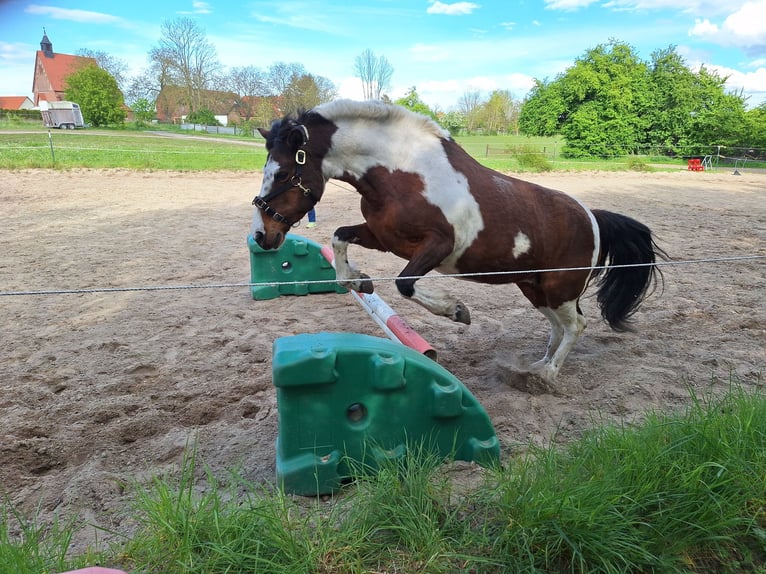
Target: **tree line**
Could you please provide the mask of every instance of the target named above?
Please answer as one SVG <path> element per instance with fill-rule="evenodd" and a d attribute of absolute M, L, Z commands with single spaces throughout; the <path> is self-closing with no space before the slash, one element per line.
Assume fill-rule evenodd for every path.
<path fill-rule="evenodd" d="M 630 45 L 613 40 L 589 50 L 568 69 L 551 80 L 537 81 L 522 105 L 518 127 L 523 134 L 539 136 L 561 135 L 567 142 L 562 152 L 571 157 L 599 156 L 606 158 L 649 147 L 666 154 L 686 156 L 709 153 L 710 146 L 766 148 L 766 103 L 747 111 L 747 98 L 741 93 L 728 93 L 725 88 L 726 78 L 703 66 L 697 71 L 691 70 L 673 46 L 653 52 L 649 62 L 642 61 Z"/>
<path fill-rule="evenodd" d="M 562 152 L 571 157 L 624 155 L 649 146 L 665 154 L 692 155 L 708 152 L 710 145 L 766 148 L 766 103 L 747 111 L 747 98 L 741 93 L 730 93 L 725 90 L 726 78 L 704 67 L 694 72 L 672 46 L 652 53 L 650 61 L 641 61 L 633 47 L 615 39 L 586 51 L 572 66 L 552 79 L 536 79 L 530 92 L 521 100 L 507 90 L 495 90 L 486 98 L 478 91 L 465 91 L 454 110 L 446 112 L 423 101 L 414 86 L 394 103 L 432 117 L 452 133 L 510 133 L 531 136 L 561 136 L 566 142 Z M 203 29 L 190 17 L 164 21 L 160 40 L 148 51 L 148 67 L 134 78 L 127 78 L 127 64 L 104 53 L 84 51 L 78 53 L 96 59 L 99 67 L 81 69 L 68 77 L 67 98 L 80 103 L 87 121 L 95 125 L 117 124 L 124 120 L 123 96 L 139 120 L 151 120 L 158 105 L 158 96 L 169 87 L 176 91 L 194 117 L 211 118 L 208 98 L 211 93 L 231 93 L 239 116 L 257 126 L 267 126 L 278 113 L 310 108 L 338 97 L 336 86 L 327 78 L 309 73 L 302 64 L 278 62 L 264 69 L 253 66 L 223 68 Z M 365 98 L 392 101 L 387 93 L 394 70 L 386 58 L 367 49 L 354 60 L 353 72 L 360 79 Z"/>

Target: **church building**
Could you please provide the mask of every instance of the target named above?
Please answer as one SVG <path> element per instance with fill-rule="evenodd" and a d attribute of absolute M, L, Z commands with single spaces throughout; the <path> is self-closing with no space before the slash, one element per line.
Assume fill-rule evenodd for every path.
<path fill-rule="evenodd" d="M 43 100 L 50 102 L 65 100 L 65 93 L 66 87 L 65 78 L 82 67 L 89 65 L 98 65 L 94 58 L 64 54 L 54 53 L 52 44 L 45 32 L 40 44 L 41 49 L 36 52 L 33 85 L 34 106 L 39 106 L 39 102 Z"/>

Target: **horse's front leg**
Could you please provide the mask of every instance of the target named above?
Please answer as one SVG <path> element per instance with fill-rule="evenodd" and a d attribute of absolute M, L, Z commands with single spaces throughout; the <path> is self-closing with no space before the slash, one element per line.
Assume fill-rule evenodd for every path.
<path fill-rule="evenodd" d="M 424 307 L 434 314 L 447 317 L 457 322 L 467 324 L 471 322 L 469 309 L 460 301 L 446 291 L 431 284 L 427 286 L 417 283 L 418 279 L 439 266 L 451 253 L 453 243 L 440 236 L 431 241 L 422 243 L 414 253 L 396 281 L 396 286 L 401 294 Z"/>
<path fill-rule="evenodd" d="M 332 238 L 332 246 L 335 260 L 336 278 L 338 283 L 344 287 L 363 293 L 373 293 L 374 286 L 368 275 L 360 272 L 354 265 L 349 262 L 347 253 L 349 244 L 355 244 L 370 249 L 386 251 L 375 235 L 369 229 L 366 222 L 358 225 L 342 227 L 336 230 Z"/>

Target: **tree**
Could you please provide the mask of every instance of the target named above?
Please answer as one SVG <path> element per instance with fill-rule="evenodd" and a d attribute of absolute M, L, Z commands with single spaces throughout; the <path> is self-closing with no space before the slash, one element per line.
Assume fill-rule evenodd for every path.
<path fill-rule="evenodd" d="M 394 69 L 384 56 L 376 56 L 372 50 L 367 49 L 355 58 L 354 69 L 356 77 L 359 77 L 362 83 L 364 98 L 367 100 L 377 100 L 381 99 L 383 91 L 389 88 Z"/>
<path fill-rule="evenodd" d="M 696 141 L 691 124 L 698 105 L 697 101 L 698 97 L 697 91 L 698 79 L 672 45 L 667 48 L 653 52 L 651 56 L 649 83 L 652 96 L 647 112 L 648 127 L 647 142 L 667 153 L 688 154 L 688 146 Z"/>
<path fill-rule="evenodd" d="M 298 63 L 291 63 L 277 62 L 269 67 L 267 74 L 267 82 L 270 94 L 278 96 L 283 95 L 293 81 L 300 77 L 308 74 L 303 65 Z"/>
<path fill-rule="evenodd" d="M 123 60 L 114 57 L 103 51 L 95 51 L 87 49 L 82 49 L 77 52 L 78 56 L 89 57 L 95 59 L 99 67 L 107 71 L 112 75 L 123 92 L 127 89 L 127 72 L 129 68 L 128 64 Z"/>
<path fill-rule="evenodd" d="M 726 94 L 725 79 L 703 67 L 694 73 L 672 47 L 654 52 L 650 63 L 640 62 L 632 47 L 612 39 L 608 44 L 589 50 L 571 67 L 552 81 L 536 81 L 521 109 L 519 120 L 520 130 L 527 135 L 549 136 L 559 133 L 565 137 L 567 142 L 563 152 L 570 156 L 615 156 L 651 146 L 667 153 L 686 155 L 709 153 L 710 145 L 743 145 L 753 131 L 750 119 L 745 110 L 745 99 L 742 94 Z"/>
<path fill-rule="evenodd" d="M 760 157 L 766 157 L 766 101 L 758 106 L 746 112 L 745 116 L 746 120 L 746 139 L 751 145 L 760 148 Z"/>
<path fill-rule="evenodd" d="M 266 75 L 263 71 L 253 66 L 247 66 L 245 67 L 234 67 L 224 76 L 224 84 L 226 89 L 234 93 L 238 96 L 238 107 L 242 115 L 247 118 L 252 118 L 255 114 L 257 97 L 263 97 L 268 95 L 268 89 Z"/>
<path fill-rule="evenodd" d="M 139 98 L 132 104 L 132 110 L 138 124 L 143 124 L 150 122 L 155 116 L 155 103 L 145 98 Z"/>
<path fill-rule="evenodd" d="M 187 123 L 198 124 L 206 126 L 220 126 L 222 125 L 218 119 L 217 119 L 212 111 L 206 108 L 202 108 L 202 109 L 192 112 L 187 116 L 186 121 Z"/>
<path fill-rule="evenodd" d="M 708 152 L 711 146 L 718 145 L 736 147 L 751 144 L 745 140 L 747 129 L 745 114 L 745 98 L 740 94 L 724 93 L 726 78 L 720 76 L 715 72 L 702 67 L 697 74 L 698 84 L 698 97 L 696 101 L 697 107 L 690 122 L 691 130 L 697 143 L 702 145 L 694 153 L 702 154 Z"/>
<path fill-rule="evenodd" d="M 438 118 L 440 125 L 448 130 L 452 136 L 456 136 L 466 129 L 467 123 L 465 114 L 460 111 L 450 111 Z"/>
<path fill-rule="evenodd" d="M 111 125 L 120 125 L 124 122 L 126 115 L 123 96 L 114 77 L 108 72 L 95 65 L 91 64 L 81 68 L 66 77 L 66 88 L 65 93 L 67 100 L 77 102 L 80 106 L 84 121 L 96 127 Z"/>
<path fill-rule="evenodd" d="M 216 78 L 216 74 L 220 67 L 214 46 L 207 40 L 204 30 L 191 18 L 178 18 L 174 20 L 166 20 L 162 25 L 162 37 L 158 47 L 150 51 L 150 57 L 155 64 L 169 74 L 172 83 L 183 88 L 191 112 L 199 109 L 202 104 L 201 95 Z"/>
<path fill-rule="evenodd" d="M 485 129 L 491 133 L 503 132 L 508 133 L 518 133 L 518 115 L 520 104 L 514 100 L 511 93 L 506 90 L 494 90 L 490 96 L 489 100 L 481 106 L 481 118 Z"/>
<path fill-rule="evenodd" d="M 334 85 L 326 78 L 309 74 L 294 77 L 282 94 L 283 106 L 286 111 L 294 111 L 310 109 L 320 104 L 334 99 L 336 92 Z"/>
<path fill-rule="evenodd" d="M 160 48 L 154 48 L 150 51 L 149 58 L 150 64 L 149 68 L 144 70 L 137 76 L 133 78 L 128 87 L 125 95 L 128 102 L 132 103 L 142 98 L 155 101 L 165 87 L 173 85 L 172 60 L 170 53 L 165 51 Z"/>
<path fill-rule="evenodd" d="M 458 101 L 458 107 L 465 119 L 465 128 L 470 133 L 474 131 L 478 126 L 480 120 L 481 104 L 481 93 L 477 90 L 472 91 L 465 91 Z"/>
<path fill-rule="evenodd" d="M 403 97 L 394 101 L 394 104 L 404 107 L 413 111 L 430 117 L 436 120 L 435 115 L 429 107 L 420 98 L 416 91 L 416 87 L 412 86 Z"/>
<path fill-rule="evenodd" d="M 567 108 L 560 91 L 563 75 L 560 75 L 553 81 L 535 79 L 533 88 L 531 89 L 521 107 L 519 115 L 519 129 L 521 133 L 530 136 L 540 136 L 549 137 L 559 133 L 563 124 L 567 117 Z"/>
<path fill-rule="evenodd" d="M 649 106 L 648 73 L 646 64 L 641 61 L 632 47 L 615 39 L 588 51 L 569 68 L 563 78 L 561 92 L 568 114 L 568 119 L 563 123 L 561 131 L 567 142 L 562 152 L 572 157 L 596 156 L 613 157 L 634 151 L 638 144 L 642 142 L 646 127 L 645 112 Z"/>

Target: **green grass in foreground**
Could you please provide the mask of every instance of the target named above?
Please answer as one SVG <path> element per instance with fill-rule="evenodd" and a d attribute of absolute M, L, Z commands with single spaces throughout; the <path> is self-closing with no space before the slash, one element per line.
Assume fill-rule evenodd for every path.
<path fill-rule="evenodd" d="M 651 413 L 639 427 L 609 425 L 595 428 L 580 439 L 564 447 L 534 448 L 500 468 L 485 473 L 481 484 L 468 485 L 452 480 L 448 465 L 416 448 L 403 460 L 388 464 L 376 476 L 361 476 L 331 503 L 310 499 L 297 500 L 261 485 L 250 484 L 236 471 L 221 479 L 209 473 L 201 486 L 194 477 L 199 465 L 193 451 L 185 457 L 178 473 L 133 486 L 138 533 L 100 558 L 102 563 L 146 573 L 249 573 L 478 572 L 494 573 L 597 572 L 766 572 L 766 401 L 761 393 L 735 388 L 722 398 L 692 396 L 691 406 L 681 415 Z M 28 526 L 20 535 L 10 535 L 8 523 L 22 520 L 6 507 L 0 532 L 0 564 L 10 565 L 12 572 L 54 572 L 69 564 L 82 564 L 82 557 L 65 561 L 67 529 L 42 532 Z"/>

